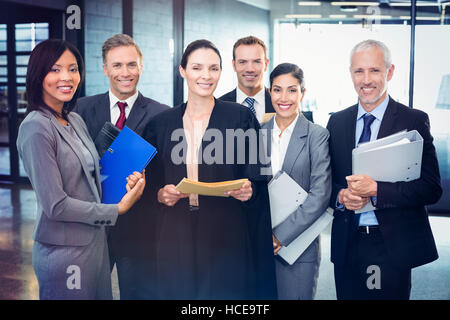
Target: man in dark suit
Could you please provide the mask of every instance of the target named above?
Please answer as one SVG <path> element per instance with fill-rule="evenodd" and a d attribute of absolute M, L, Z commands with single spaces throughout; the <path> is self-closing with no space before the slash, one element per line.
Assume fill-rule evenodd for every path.
<path fill-rule="evenodd" d="M 75 108 L 76 112 L 80 114 L 85 121 L 92 139 L 95 140 L 105 122 L 111 122 L 121 129 L 125 125 L 141 135 L 149 120 L 158 113 L 165 110 L 169 107 L 151 99 L 144 97 L 137 89 L 139 78 L 142 73 L 142 54 L 139 48 L 132 38 L 124 34 L 118 34 L 106 40 L 102 47 L 103 65 L 104 74 L 110 79 L 110 90 L 105 93 L 79 99 Z M 141 257 L 141 252 L 146 251 L 147 256 L 151 259 L 154 241 L 155 230 L 143 229 L 143 218 L 146 222 L 148 217 L 140 217 L 139 202 L 129 214 L 118 219 L 116 225 L 107 229 L 111 271 L 116 263 L 119 282 L 120 299 L 136 299 L 139 293 L 138 288 L 142 277 L 152 277 L 148 274 L 143 272 Z M 156 224 L 150 222 L 145 224 L 149 229 Z"/>
<path fill-rule="evenodd" d="M 334 264 L 337 299 L 409 299 L 411 286 L 411 269 L 435 260 L 438 255 L 425 207 L 438 201 L 442 193 L 437 157 L 431 134 L 428 115 L 420 110 L 409 108 L 393 100 L 387 93 L 387 83 L 393 76 L 394 71 L 389 50 L 382 42 L 371 40 L 367 40 L 360 43 L 352 50 L 350 70 L 355 89 L 359 97 L 359 103 L 332 115 L 327 126 L 330 133 L 330 151 L 333 182 L 331 204 L 335 209 L 331 238 L 331 260 Z M 352 175 L 352 149 L 360 143 L 381 138 L 406 129 L 418 131 L 424 140 L 421 174 L 419 179 L 408 182 L 387 182 L 375 181 L 367 175 Z M 377 209 L 356 215 L 354 211 L 364 207 L 369 200 Z"/>
<path fill-rule="evenodd" d="M 237 75 L 238 87 L 220 97 L 220 100 L 240 103 L 250 108 L 261 124 L 265 113 L 276 113 L 272 105 L 271 98 L 268 88 L 265 88 L 263 84 L 263 77 L 268 68 L 269 60 L 267 57 L 267 49 L 265 43 L 257 37 L 250 36 L 237 40 L 233 47 L 233 68 Z M 312 111 L 302 112 L 309 121 L 313 122 Z"/>
<path fill-rule="evenodd" d="M 238 40 L 234 45 L 233 50 L 233 68 L 236 73 L 238 82 L 237 88 L 222 96 L 219 99 L 226 101 L 236 102 L 247 106 L 255 115 L 259 122 L 262 122 L 264 113 L 274 113 L 275 111 L 272 105 L 270 95 L 268 89 L 263 86 L 263 77 L 267 69 L 269 61 L 267 57 L 267 51 L 265 43 L 261 40 L 253 36 L 249 36 Z"/>

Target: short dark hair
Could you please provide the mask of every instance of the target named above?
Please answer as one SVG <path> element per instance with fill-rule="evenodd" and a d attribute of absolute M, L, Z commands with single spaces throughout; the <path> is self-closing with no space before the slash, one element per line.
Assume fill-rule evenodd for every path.
<path fill-rule="evenodd" d="M 275 78 L 281 75 L 287 74 L 291 74 L 292 76 L 298 80 L 301 89 L 301 93 L 305 91 L 305 86 L 304 75 L 303 70 L 296 65 L 295 64 L 287 63 L 284 63 L 280 64 L 274 68 L 270 75 L 270 88 L 272 89 L 273 82 Z"/>
<path fill-rule="evenodd" d="M 125 46 L 134 46 L 140 58 L 142 64 L 142 53 L 139 47 L 135 42 L 133 38 L 128 35 L 124 34 L 116 34 L 105 41 L 102 47 L 102 54 L 103 64 L 106 64 L 106 61 L 107 53 L 111 50 L 118 47 Z"/>
<path fill-rule="evenodd" d="M 184 51 L 180 64 L 183 69 L 186 69 L 188 59 L 191 54 L 195 51 L 202 48 L 207 49 L 211 49 L 219 56 L 220 62 L 220 67 L 222 70 L 222 59 L 219 51 L 215 45 L 210 41 L 205 39 L 201 39 L 192 42 L 188 45 Z"/>
<path fill-rule="evenodd" d="M 31 53 L 27 67 L 26 82 L 26 92 L 28 104 L 27 107 L 27 114 L 35 110 L 41 110 L 45 109 L 50 111 L 56 116 L 61 116 L 67 120 L 67 116 L 74 107 L 76 103 L 84 76 L 84 65 L 82 57 L 78 50 L 74 45 L 67 41 L 58 39 L 49 39 L 38 44 Z M 75 57 L 77 61 L 80 78 L 80 82 L 75 93 L 70 101 L 64 103 L 62 114 L 60 115 L 46 104 L 43 100 L 43 83 L 44 79 L 50 71 L 52 67 L 66 50 L 69 50 Z"/>
<path fill-rule="evenodd" d="M 264 42 L 260 39 L 254 36 L 249 36 L 237 40 L 233 47 L 233 60 L 235 60 L 236 59 L 235 54 L 236 48 L 242 45 L 252 45 L 256 44 L 261 46 L 263 48 L 264 52 L 265 59 L 267 59 L 267 48 Z"/>

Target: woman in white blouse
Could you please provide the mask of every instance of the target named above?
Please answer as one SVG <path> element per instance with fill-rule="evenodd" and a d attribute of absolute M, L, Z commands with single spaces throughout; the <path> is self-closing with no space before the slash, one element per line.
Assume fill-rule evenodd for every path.
<path fill-rule="evenodd" d="M 276 112 L 276 116 L 264 124 L 261 128 L 269 130 L 268 139 L 268 152 L 271 162 L 272 176 L 281 170 L 285 172 L 303 188 L 308 194 L 305 202 L 289 215 L 286 220 L 273 229 L 273 236 L 278 296 L 281 299 L 313 299 L 316 289 L 320 259 L 320 237 L 316 238 L 292 266 L 276 254 L 283 246 L 287 246 L 311 225 L 324 212 L 328 205 L 331 191 L 331 174 L 328 141 L 329 135 L 327 129 L 312 123 L 305 118 L 299 110 L 305 92 L 303 72 L 296 64 L 284 63 L 277 66 L 270 75 L 270 88 L 272 103 Z"/>

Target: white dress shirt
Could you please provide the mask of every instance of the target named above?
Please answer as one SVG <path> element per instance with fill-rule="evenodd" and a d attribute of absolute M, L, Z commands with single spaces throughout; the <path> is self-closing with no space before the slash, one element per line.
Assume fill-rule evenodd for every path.
<path fill-rule="evenodd" d="M 281 131 L 276 122 L 276 116 L 275 116 L 272 134 L 271 141 L 271 161 L 272 175 L 274 176 L 277 172 L 281 170 L 283 165 L 288 146 L 299 115 L 297 115 L 293 122 L 281 133 Z"/>
<path fill-rule="evenodd" d="M 134 104 L 137 99 L 139 93 L 137 90 L 135 94 L 134 94 L 125 100 L 121 100 L 114 95 L 110 89 L 109 92 L 110 107 L 111 123 L 115 125 L 120 115 L 120 110 L 117 104 L 117 102 L 126 102 L 127 106 L 125 108 L 125 112 L 127 120 Z"/>
<path fill-rule="evenodd" d="M 256 116 L 257 120 L 261 123 L 263 118 L 263 116 L 265 113 L 265 87 L 264 87 L 255 95 L 250 97 L 255 99 L 254 107 L 256 112 Z M 248 107 L 247 102 L 246 104 L 245 99 L 250 96 L 248 96 L 237 87 L 236 90 L 236 102 L 239 103 Z"/>

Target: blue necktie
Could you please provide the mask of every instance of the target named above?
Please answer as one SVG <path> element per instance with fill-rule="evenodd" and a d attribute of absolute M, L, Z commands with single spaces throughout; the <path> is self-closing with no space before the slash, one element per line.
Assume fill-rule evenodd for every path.
<path fill-rule="evenodd" d="M 371 135 L 371 129 L 370 127 L 373 122 L 376 118 L 372 115 L 368 113 L 367 113 L 363 116 L 364 124 L 363 131 L 360 137 L 358 144 L 370 141 Z M 369 211 L 367 212 L 361 213 L 358 218 L 359 224 L 363 221 L 367 221 L 368 220 L 363 220 L 369 218 L 369 216 L 373 216 L 375 215 L 373 211 Z"/>
<path fill-rule="evenodd" d="M 376 118 L 372 115 L 368 113 L 367 113 L 363 116 L 364 124 L 363 131 L 360 137 L 358 144 L 370 141 L 371 135 L 371 129 L 370 127 L 373 122 Z"/>
<path fill-rule="evenodd" d="M 246 102 L 248 106 L 248 108 L 252 111 L 256 118 L 256 111 L 254 107 L 254 105 L 255 99 L 250 97 L 247 97 L 244 102 Z"/>

